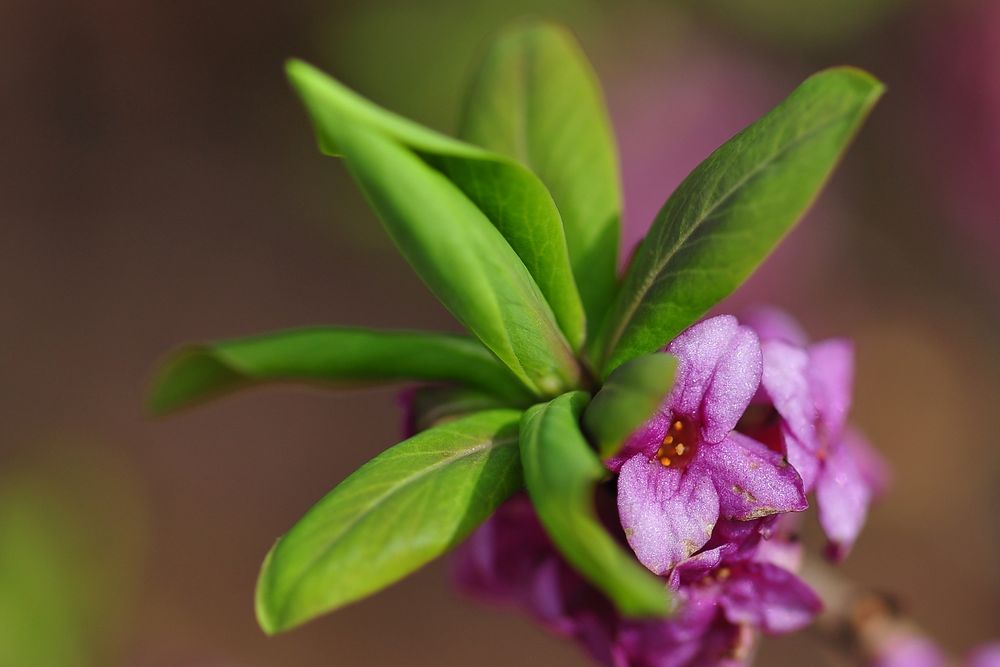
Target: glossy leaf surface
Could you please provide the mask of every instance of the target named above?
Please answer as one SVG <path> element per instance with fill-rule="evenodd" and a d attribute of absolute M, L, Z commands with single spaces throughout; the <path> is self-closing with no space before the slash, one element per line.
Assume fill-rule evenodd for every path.
<path fill-rule="evenodd" d="M 658 350 L 743 282 L 813 202 L 849 143 L 883 91 L 883 84 L 859 69 L 841 67 L 823 71 L 807 79 L 783 103 L 725 143 L 691 173 L 665 203 L 632 262 L 615 305 L 604 324 L 595 356 L 605 359 L 603 369 L 605 375 L 626 360 Z"/>
<path fill-rule="evenodd" d="M 524 402 L 528 391 L 490 352 L 474 339 L 450 334 L 400 331 L 380 331 L 355 328 L 315 327 L 284 331 L 180 348 L 164 363 L 154 379 L 148 402 L 152 413 L 162 414 L 211 397 L 262 384 L 284 382 L 327 384 L 342 386 L 412 380 L 456 382 L 491 393 L 515 403 Z"/>
<path fill-rule="evenodd" d="M 383 452 L 349 476 L 322 499 L 271 549 L 258 580 L 256 607 L 259 624 L 269 634 L 283 631 L 371 594 L 404 577 L 456 545 L 522 485 L 517 443 L 519 411 L 498 410 L 480 413 L 429 429 Z"/>
<path fill-rule="evenodd" d="M 501 33 L 488 50 L 474 78 L 466 100 L 461 131 L 462 138 L 521 162 L 539 176 L 548 188 L 561 213 L 574 274 L 592 329 L 598 326 L 614 294 L 620 229 L 621 199 L 615 142 L 597 77 L 573 36 L 563 27 L 536 21 L 522 21 Z"/>
<path fill-rule="evenodd" d="M 542 393 L 551 393 L 577 377 L 571 354 L 582 343 L 585 326 L 584 312 L 573 280 L 559 213 L 544 186 L 531 172 L 511 160 L 433 132 L 383 110 L 302 62 L 289 63 L 289 74 L 312 117 L 323 150 L 342 156 L 401 252 L 446 307 L 520 376 Z"/>
<path fill-rule="evenodd" d="M 537 405 L 525 412 L 521 425 L 521 454 L 525 484 L 537 512 L 548 534 L 567 560 L 579 573 L 604 592 L 623 614 L 631 616 L 664 616 L 670 611 L 670 600 L 665 581 L 656 577 L 642 566 L 600 523 L 594 507 L 595 487 L 608 473 L 579 430 L 579 419 L 589 397 L 583 392 L 573 392 L 559 397 L 546 404 Z"/>
<path fill-rule="evenodd" d="M 583 423 L 588 434 L 596 444 L 601 458 L 605 460 L 616 454 L 629 435 L 654 415 L 673 385 L 676 362 L 675 358 L 665 353 L 659 353 L 636 358 L 624 363 L 613 371 L 584 412 Z"/>

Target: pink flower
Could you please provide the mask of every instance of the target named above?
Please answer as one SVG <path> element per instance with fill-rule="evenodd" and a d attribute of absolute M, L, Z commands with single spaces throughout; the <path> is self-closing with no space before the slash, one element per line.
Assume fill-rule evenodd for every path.
<path fill-rule="evenodd" d="M 887 467 L 859 432 L 846 425 L 853 387 L 853 347 L 848 340 L 832 339 L 809 345 L 798 326 L 784 314 L 768 310 L 751 314 L 747 320 L 760 336 L 763 361 L 761 389 L 739 427 L 740 431 L 760 440 L 784 455 L 801 476 L 806 493 L 815 491 L 820 522 L 829 540 L 829 554 L 838 561 L 846 556 L 864 525 L 870 504 L 888 483 Z"/>
<path fill-rule="evenodd" d="M 948 667 L 952 664 L 941 650 L 928 638 L 918 635 L 905 635 L 889 640 L 873 661 L 872 667 Z M 1000 643 L 990 643 L 982 646 L 971 652 L 962 663 L 962 667 L 1000 667 Z"/>
<path fill-rule="evenodd" d="M 975 650 L 966 658 L 965 667 L 1000 667 L 1000 642 L 994 642 L 980 647 Z"/>
<path fill-rule="evenodd" d="M 679 360 L 674 388 L 654 417 L 632 435 L 621 453 L 607 463 L 612 470 L 618 472 L 618 509 L 625 536 L 641 563 L 662 576 L 707 544 L 719 519 L 749 521 L 780 513 L 804 510 L 807 506 L 801 479 L 779 452 L 733 430 L 760 385 L 762 358 L 757 334 L 731 316 L 717 316 L 699 323 L 679 335 L 666 349 Z"/>
<path fill-rule="evenodd" d="M 748 664 L 757 634 L 781 634 L 796 630 L 811 622 L 820 608 L 820 601 L 810 589 L 782 565 L 788 563 L 787 556 L 777 556 L 796 546 L 784 544 L 743 555 L 727 545 L 706 551 L 679 564 L 670 578 L 681 604 L 678 614 L 667 620 L 639 620 L 622 618 L 605 597 L 574 572 L 548 541 L 525 495 L 516 497 L 500 508 L 458 551 L 455 572 L 460 587 L 467 592 L 492 601 L 515 604 L 529 611 L 551 632 L 575 639 L 598 663 L 612 667 L 735 667 Z"/>
<path fill-rule="evenodd" d="M 681 604 L 670 619 L 642 620 L 622 618 L 609 600 L 566 563 L 547 537 L 526 496 L 517 496 L 500 508 L 459 550 L 455 573 L 459 586 L 477 597 L 525 608 L 550 631 L 576 640 L 597 662 L 614 667 L 734 667 L 749 664 L 758 634 L 783 634 L 810 624 L 822 605 L 814 592 L 795 575 L 801 551 L 798 544 L 778 537 L 778 517 L 807 507 L 802 479 L 779 451 L 734 430 L 754 396 L 759 394 L 764 360 L 757 334 L 730 316 L 717 316 L 692 326 L 666 348 L 679 361 L 674 387 L 655 416 L 631 435 L 621 452 L 606 463 L 618 476 L 616 485 L 602 485 L 597 499 L 609 502 L 616 487 L 618 512 L 603 512 L 608 529 L 630 545 L 638 560 L 662 578 Z"/>
<path fill-rule="evenodd" d="M 947 659 L 937 646 L 928 639 L 917 636 L 906 636 L 888 642 L 883 652 L 875 658 L 872 667 L 947 667 Z"/>

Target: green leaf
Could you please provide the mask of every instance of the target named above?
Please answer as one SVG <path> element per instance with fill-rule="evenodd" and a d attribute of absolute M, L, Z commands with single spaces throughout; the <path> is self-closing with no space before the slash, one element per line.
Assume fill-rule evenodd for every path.
<path fill-rule="evenodd" d="M 264 563 L 257 586 L 256 604 L 258 621 L 268 635 L 283 631 L 371 594 L 404 577 L 459 543 L 522 484 L 517 445 L 519 411 L 497 410 L 477 414 L 430 429 L 391 448 L 365 464 L 319 501 L 272 549 Z"/>
<path fill-rule="evenodd" d="M 522 162 L 539 176 L 552 194 L 563 220 L 574 275 L 581 294 L 592 332 L 600 323 L 614 295 L 617 284 L 616 272 L 621 206 L 616 147 L 598 79 L 573 36 L 564 28 L 543 22 L 523 21 L 502 32 L 489 48 L 467 94 L 461 133 L 464 139 Z"/>
<path fill-rule="evenodd" d="M 444 305 L 522 378 L 546 395 L 576 382 L 578 370 L 571 354 L 582 345 L 585 328 L 583 309 L 573 279 L 559 213 L 543 184 L 528 170 L 509 159 L 438 134 L 377 107 L 306 64 L 292 60 L 287 71 L 311 115 L 324 152 L 342 155 L 402 253 Z"/>
<path fill-rule="evenodd" d="M 628 436 L 653 416 L 672 387 L 676 366 L 676 359 L 664 352 L 636 358 L 624 363 L 613 371 L 585 410 L 583 420 L 585 429 L 597 446 L 600 457 L 605 460 L 617 453 Z"/>
<path fill-rule="evenodd" d="M 420 432 L 458 417 L 482 411 L 510 407 L 504 404 L 495 396 L 477 390 L 451 386 L 421 386 L 413 389 L 408 398 L 408 428 L 415 433 Z"/>
<path fill-rule="evenodd" d="M 155 414 L 163 414 L 205 399 L 260 384 L 278 382 L 299 382 L 344 385 L 411 380 L 455 382 L 477 388 L 517 404 L 526 401 L 527 390 L 491 353 L 474 339 L 450 334 L 398 331 L 389 332 L 354 328 L 318 327 L 283 331 L 250 337 L 184 347 L 176 351 L 156 373 L 148 401 L 149 409 Z"/>
<path fill-rule="evenodd" d="M 521 457 L 527 489 L 546 531 L 571 565 L 612 600 L 621 613 L 630 616 L 663 616 L 670 612 L 670 599 L 665 583 L 640 565 L 600 524 L 594 508 L 594 489 L 608 473 L 580 432 L 578 421 L 589 397 L 583 391 L 561 395 L 549 403 L 534 406 L 525 413 L 521 422 Z"/>
<path fill-rule="evenodd" d="M 725 143 L 691 173 L 667 201 L 636 254 L 614 306 L 604 324 L 598 345 L 605 375 L 626 360 L 659 349 L 745 280 L 812 203 L 885 87 L 870 75 L 855 68 L 842 67 L 825 70 L 807 79 L 783 103 Z"/>

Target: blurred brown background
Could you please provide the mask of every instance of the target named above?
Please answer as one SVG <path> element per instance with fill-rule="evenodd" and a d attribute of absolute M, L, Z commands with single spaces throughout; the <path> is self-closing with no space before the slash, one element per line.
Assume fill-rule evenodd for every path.
<path fill-rule="evenodd" d="M 439 328 L 456 327 L 394 251 L 338 162 L 318 155 L 306 120 L 282 77 L 282 60 L 291 54 L 313 61 L 377 101 L 442 130 L 453 128 L 464 81 L 486 37 L 508 19 L 530 12 L 566 22 L 576 31 L 604 80 L 623 155 L 628 236 L 633 242 L 678 181 L 719 143 L 780 100 L 803 76 L 825 65 L 848 63 L 867 67 L 887 82 L 890 91 L 815 211 L 730 306 L 769 301 L 790 308 L 815 336 L 849 335 L 857 339 L 860 360 L 855 418 L 895 467 L 895 489 L 878 507 L 846 570 L 872 586 L 895 592 L 921 623 L 957 652 L 1000 632 L 1000 453 L 998 443 L 1000 238 L 1000 3 L 863 0 L 650 2 L 578 0 L 406 0 L 255 2 L 6 0 L 0 10 L 0 508 L 0 645 L 34 633 L 26 653 L 41 666 L 232 666 L 581 664 L 577 650 L 545 635 L 517 614 L 482 607 L 451 592 L 443 562 L 375 597 L 275 640 L 263 638 L 253 619 L 252 596 L 257 567 L 273 540 L 349 471 L 399 438 L 392 390 L 331 394 L 283 389 L 248 393 L 159 422 L 142 416 L 143 388 L 151 366 L 176 344 L 312 323 Z M 806 634 L 766 645 L 761 665 L 838 664 Z"/>

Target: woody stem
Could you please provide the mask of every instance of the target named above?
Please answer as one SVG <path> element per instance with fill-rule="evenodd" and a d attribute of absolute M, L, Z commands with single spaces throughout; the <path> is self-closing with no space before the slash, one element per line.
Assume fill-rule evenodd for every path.
<path fill-rule="evenodd" d="M 827 644 L 858 665 L 867 665 L 891 643 L 900 638 L 926 635 L 914 621 L 905 616 L 896 600 L 891 596 L 865 587 L 851 580 L 832 567 L 818 560 L 808 558 L 803 567 L 801 575 L 816 591 L 824 602 L 824 610 L 812 630 Z"/>

